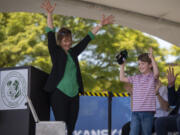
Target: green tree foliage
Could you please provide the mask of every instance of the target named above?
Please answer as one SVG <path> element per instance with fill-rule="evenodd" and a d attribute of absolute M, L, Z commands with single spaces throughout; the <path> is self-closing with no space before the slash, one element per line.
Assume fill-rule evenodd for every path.
<path fill-rule="evenodd" d="M 1 34 L 0 43 L 0 52 L 1 56 L 0 67 L 8 67 L 20 65 L 33 65 L 40 68 L 41 67 L 45 67 L 50 68 L 50 61 L 47 48 L 44 44 L 43 38 L 44 30 L 43 30 L 46 24 L 46 20 L 44 16 L 40 14 L 26 13 L 1 13 L 0 16 L 0 36 Z"/>
<path fill-rule="evenodd" d="M 164 49 L 160 49 L 158 43 L 153 39 L 143 34 L 142 32 L 117 25 L 110 25 L 103 28 L 98 34 L 95 39 L 91 42 L 86 50 L 80 56 L 80 61 L 84 84 L 85 90 L 90 91 L 99 91 L 106 90 L 116 92 L 124 91 L 123 85 L 119 80 L 119 66 L 115 60 L 115 56 L 120 50 L 127 49 L 129 54 L 129 57 L 127 62 L 126 71 L 127 75 L 133 75 L 138 73 L 137 66 L 137 56 L 142 53 L 147 52 L 149 47 L 153 47 L 154 51 L 158 65 L 160 69 L 163 82 L 167 83 L 165 76 L 167 66 L 165 62 L 165 57 L 168 53 L 168 51 Z M 47 40 L 46 35 L 44 30 L 46 26 L 46 17 L 44 14 L 26 13 L 0 13 L 0 67 L 8 67 L 25 65 L 29 65 L 34 66 L 44 71 L 49 73 L 52 66 L 47 46 Z M 54 22 L 57 32 L 60 27 L 67 27 L 72 30 L 73 36 L 74 45 L 82 39 L 92 27 L 96 25 L 97 21 L 86 19 L 79 18 L 75 17 L 69 17 L 58 15 L 53 15 Z M 173 55 L 178 55 L 178 53 Z"/>
<path fill-rule="evenodd" d="M 180 63 L 180 47 L 174 46 L 172 46 L 171 51 L 171 55 L 173 55 L 177 57 L 176 62 L 176 63 Z"/>

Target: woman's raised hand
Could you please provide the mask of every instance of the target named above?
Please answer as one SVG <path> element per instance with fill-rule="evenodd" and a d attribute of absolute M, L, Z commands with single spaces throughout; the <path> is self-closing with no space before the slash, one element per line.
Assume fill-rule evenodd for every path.
<path fill-rule="evenodd" d="M 97 25 L 97 26 L 93 28 L 91 32 L 95 35 L 100 29 L 102 27 L 108 24 L 112 24 L 114 21 L 114 16 L 111 15 L 107 17 L 106 18 L 104 14 L 102 17 L 101 23 L 100 21 L 100 25 Z"/>
<path fill-rule="evenodd" d="M 48 13 L 52 14 L 55 8 L 56 4 L 56 3 L 52 6 L 49 0 L 46 0 L 46 1 L 42 3 L 41 8 L 45 9 Z"/>
<path fill-rule="evenodd" d="M 102 19 L 100 23 L 103 27 L 104 26 L 108 24 L 113 24 L 114 22 L 114 17 L 115 16 L 111 15 L 107 17 L 106 18 L 104 14 L 102 17 Z"/>

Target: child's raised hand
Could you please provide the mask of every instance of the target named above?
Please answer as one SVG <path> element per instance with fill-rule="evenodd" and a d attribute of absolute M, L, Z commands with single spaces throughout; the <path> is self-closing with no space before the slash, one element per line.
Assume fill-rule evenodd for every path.
<path fill-rule="evenodd" d="M 49 0 L 46 0 L 46 1 L 42 3 L 41 8 L 44 8 L 48 13 L 52 13 L 54 11 L 56 4 L 55 2 L 54 6 L 52 6 Z"/>
<path fill-rule="evenodd" d="M 154 58 L 153 57 L 153 50 L 151 46 L 149 49 L 149 53 L 148 54 L 150 59 Z"/>

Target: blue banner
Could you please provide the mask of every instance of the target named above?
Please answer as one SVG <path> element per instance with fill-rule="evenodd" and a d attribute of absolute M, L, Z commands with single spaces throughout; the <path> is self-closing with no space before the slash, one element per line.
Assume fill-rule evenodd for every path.
<path fill-rule="evenodd" d="M 112 102 L 112 134 L 110 135 L 121 135 L 121 129 L 125 123 L 128 123 L 126 122 L 130 121 L 131 114 L 130 107 L 131 106 L 130 103 L 130 98 L 128 97 L 113 97 Z"/>
<path fill-rule="evenodd" d="M 76 125 L 75 132 L 74 130 L 74 135 L 108 135 L 108 98 L 106 97 L 86 96 L 81 96 L 80 99 L 80 107 L 78 119 Z M 113 97 L 112 100 L 112 135 L 121 135 L 121 129 L 124 124 L 128 121 L 130 120 L 130 114 L 131 116 L 130 109 L 130 98 L 128 97 Z M 51 120 L 55 120 L 54 119 L 52 112 L 51 113 Z"/>

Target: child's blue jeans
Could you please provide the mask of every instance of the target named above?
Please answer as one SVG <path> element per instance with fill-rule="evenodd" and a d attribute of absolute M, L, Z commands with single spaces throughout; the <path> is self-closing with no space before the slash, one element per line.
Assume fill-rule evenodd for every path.
<path fill-rule="evenodd" d="M 154 116 L 154 112 L 132 112 L 131 125 L 130 135 L 139 135 L 141 131 L 142 135 L 152 135 L 153 121 Z"/>

